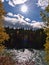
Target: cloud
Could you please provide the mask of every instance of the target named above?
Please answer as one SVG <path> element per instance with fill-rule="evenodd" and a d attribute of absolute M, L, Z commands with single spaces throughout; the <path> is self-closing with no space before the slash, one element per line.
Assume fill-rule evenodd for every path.
<path fill-rule="evenodd" d="M 47 8 L 48 4 L 48 0 L 38 0 L 38 1 L 37 5 L 41 7 L 43 9 L 45 9 L 46 6 Z"/>
<path fill-rule="evenodd" d="M 7 1 L 10 6 L 15 7 L 15 5 L 20 4 L 22 4 L 26 2 L 28 0 L 1 0 L 2 2 Z"/>
<path fill-rule="evenodd" d="M 26 2 L 28 0 L 9 0 L 8 3 L 9 5 L 13 7 L 18 4 L 22 4 Z"/>
<path fill-rule="evenodd" d="M 15 6 L 11 0 L 9 0 L 8 3 L 10 6 L 14 7 Z"/>
<path fill-rule="evenodd" d="M 17 4 L 21 4 L 26 2 L 28 0 L 12 0 L 15 5 Z"/>
<path fill-rule="evenodd" d="M 4 0 L 0 0 L 3 2 L 4 2 Z"/>
<path fill-rule="evenodd" d="M 25 21 L 29 22 L 32 21 L 28 18 L 26 18 Z"/>
<path fill-rule="evenodd" d="M 17 14 L 13 14 L 9 12 L 9 13 L 6 14 L 9 16 L 5 17 L 4 18 L 6 22 L 11 24 L 15 26 L 13 27 L 17 27 L 18 25 L 18 27 L 31 28 L 40 28 L 44 26 L 44 23 L 43 22 L 33 21 L 32 21 L 28 18 L 26 18 L 20 14 L 15 15 Z M 8 17 L 11 16 L 13 17 Z M 14 17 L 15 17 L 15 18 L 14 19 Z M 29 23 L 29 21 L 30 21 L 30 22 Z"/>
<path fill-rule="evenodd" d="M 6 14 L 9 16 L 13 16 L 13 13 L 10 12 Z"/>
<path fill-rule="evenodd" d="M 16 18 L 4 17 L 5 21 L 9 22 L 10 23 L 14 24 L 18 21 L 17 20 Z"/>
<path fill-rule="evenodd" d="M 19 23 L 25 25 L 25 24 L 30 24 L 24 20 L 24 16 L 21 15 L 20 14 L 17 14 L 17 15 L 16 14 L 13 14 L 9 12 L 9 13 L 7 13 L 8 16 L 7 17 L 4 17 L 5 21 L 7 21 L 13 24 Z M 13 18 L 9 17 L 9 16 L 12 16 Z M 15 18 L 14 18 L 15 17 Z"/>
<path fill-rule="evenodd" d="M 36 21 L 32 21 L 32 23 L 36 23 Z"/>
<path fill-rule="evenodd" d="M 41 28 L 45 26 L 43 22 L 32 21 L 31 26 L 35 27 L 36 28 Z"/>
<path fill-rule="evenodd" d="M 19 14 L 17 14 L 17 15 L 10 12 L 8 12 L 7 15 L 10 16 L 18 18 L 21 17 L 19 18 L 23 18 L 25 17 Z"/>

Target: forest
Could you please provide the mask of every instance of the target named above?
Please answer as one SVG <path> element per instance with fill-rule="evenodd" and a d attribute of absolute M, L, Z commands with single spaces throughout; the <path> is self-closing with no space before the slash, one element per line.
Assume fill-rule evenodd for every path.
<path fill-rule="evenodd" d="M 12 60 L 10 58 L 12 57 L 9 58 L 8 56 L 4 57 L 6 58 L 2 57 L 2 53 L 3 53 L 5 49 L 15 49 L 26 48 L 30 48 L 34 49 L 43 50 L 44 48 L 45 53 L 46 53 L 44 58 L 47 64 L 49 65 L 49 3 L 48 1 L 48 6 L 45 7 L 45 10 L 41 10 L 40 13 L 41 18 L 45 25 L 45 28 L 38 29 L 36 30 L 31 30 L 33 29 L 29 30 L 19 29 L 15 29 L 11 28 L 11 30 L 8 26 L 7 28 L 5 27 L 4 26 L 5 20 L 4 22 L 5 19 L 4 18 L 7 13 L 4 8 L 4 6 L 2 2 L 2 0 L 0 0 L 0 64 L 1 65 L 12 65 L 12 64 L 15 65 L 13 63 L 11 64 L 10 61 L 6 61 L 8 60 Z M 3 63 L 2 61 L 1 63 L 2 60 L 3 58 L 3 62 L 4 61 L 5 59 L 6 63 L 4 62 L 4 64 Z M 13 60 L 11 61 L 13 62 Z M 8 63 L 9 64 L 7 64 L 7 63 Z"/>
<path fill-rule="evenodd" d="M 19 48 L 23 49 L 21 48 L 27 48 L 40 49 L 44 49 L 44 45 L 46 42 L 46 38 L 47 36 L 45 32 L 44 33 L 44 29 L 40 28 L 42 29 L 38 29 L 33 31 L 34 30 L 30 30 L 18 29 L 13 29 L 12 27 L 10 30 L 8 26 L 6 29 L 5 27 L 6 33 L 10 36 L 9 40 L 4 42 L 3 44 L 4 44 L 6 48 L 13 49 L 13 48 L 16 49 L 21 49 Z"/>

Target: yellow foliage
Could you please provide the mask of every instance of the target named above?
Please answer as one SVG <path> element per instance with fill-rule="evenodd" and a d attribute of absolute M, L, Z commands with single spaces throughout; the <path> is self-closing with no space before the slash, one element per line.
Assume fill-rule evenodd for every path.
<path fill-rule="evenodd" d="M 2 9 L 0 9 L 0 15 L 2 12 L 2 14 L 6 12 Z"/>
<path fill-rule="evenodd" d="M 4 41 L 9 39 L 9 36 L 10 35 L 6 34 L 6 32 L 0 32 L 0 41 L 1 43 L 4 42 Z"/>
<path fill-rule="evenodd" d="M 45 50 L 47 50 L 48 52 L 49 48 L 49 42 L 44 45 L 45 46 Z"/>
<path fill-rule="evenodd" d="M 6 47 L 2 44 L 4 41 L 9 39 L 9 36 L 6 32 L 4 26 L 4 15 L 6 14 L 4 8 L 3 9 L 3 5 L 1 1 L 1 0 L 0 1 L 0 52 L 2 52 L 5 48 Z"/>
<path fill-rule="evenodd" d="M 46 42 L 44 46 L 45 46 L 45 50 L 46 54 L 45 56 L 45 60 L 47 63 L 48 65 L 49 63 L 49 28 L 45 28 L 45 31 L 47 35 Z"/>
<path fill-rule="evenodd" d="M 5 30 L 1 25 L 0 30 L 0 32 L 4 32 Z"/>
<path fill-rule="evenodd" d="M 48 65 L 49 65 L 49 55 L 45 55 L 47 56 L 44 58 Z"/>
<path fill-rule="evenodd" d="M 46 11 L 49 12 L 49 4 L 46 8 Z"/>
<path fill-rule="evenodd" d="M 4 45 L 0 44 L 0 53 L 2 53 L 6 47 Z"/>
<path fill-rule="evenodd" d="M 3 7 L 3 5 L 0 1 L 0 7 Z"/>
<path fill-rule="evenodd" d="M 42 18 L 43 22 L 48 22 L 44 24 L 46 24 L 46 28 L 44 30 L 47 35 L 46 42 L 44 45 L 45 46 L 45 50 L 46 54 L 45 59 L 47 62 L 48 63 L 49 63 L 49 4 L 45 9 L 45 10 L 40 12 L 42 13 L 40 14 Z M 48 3 L 49 3 L 49 2 L 48 1 Z M 49 65 L 49 64 L 48 64 L 48 65 Z"/>

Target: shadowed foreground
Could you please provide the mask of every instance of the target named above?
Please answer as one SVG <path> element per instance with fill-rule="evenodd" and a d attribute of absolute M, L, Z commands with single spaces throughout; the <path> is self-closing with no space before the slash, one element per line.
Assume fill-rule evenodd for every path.
<path fill-rule="evenodd" d="M 7 51 L 7 49 L 3 52 L 5 53 L 1 56 L 0 57 L 0 65 L 45 65 L 45 63 L 43 59 L 43 54 L 41 54 L 45 52 L 43 51 L 32 49 L 32 52 L 30 48 L 30 50 L 26 49 L 23 51 L 22 49 L 18 50 L 13 49 L 12 51 L 12 49 L 8 49 Z"/>

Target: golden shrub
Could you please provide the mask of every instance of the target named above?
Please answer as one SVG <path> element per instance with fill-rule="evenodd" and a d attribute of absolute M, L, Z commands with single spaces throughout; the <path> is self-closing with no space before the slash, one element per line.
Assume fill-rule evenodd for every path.
<path fill-rule="evenodd" d="M 2 3 L 1 0 L 0 1 L 0 52 L 4 50 L 5 48 L 6 47 L 2 44 L 4 41 L 9 39 L 9 36 L 6 32 L 4 26 L 4 15 L 7 13 L 5 11 Z"/>
<path fill-rule="evenodd" d="M 45 45 L 44 43 L 46 55 L 45 56 L 45 60 L 47 63 L 48 65 L 49 63 L 49 28 L 46 28 L 45 31 L 47 35 L 46 41 Z"/>
<path fill-rule="evenodd" d="M 0 53 L 2 53 L 4 51 L 5 47 L 5 46 L 1 44 L 0 47 Z"/>

